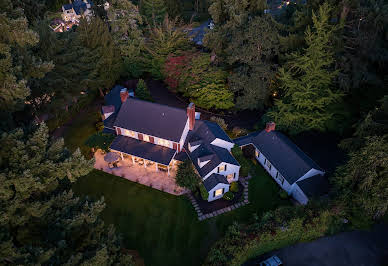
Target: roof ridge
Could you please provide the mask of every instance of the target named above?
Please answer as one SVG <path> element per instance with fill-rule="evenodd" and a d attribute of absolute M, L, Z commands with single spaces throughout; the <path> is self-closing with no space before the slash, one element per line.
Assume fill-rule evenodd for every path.
<path fill-rule="evenodd" d="M 126 102 L 129 100 L 142 102 L 153 105 L 157 105 L 167 107 L 173 109 L 179 110 L 185 112 L 187 111 L 185 109 L 176 107 L 163 104 L 155 102 L 151 102 L 146 100 L 144 100 L 134 97 L 129 97 Z"/>

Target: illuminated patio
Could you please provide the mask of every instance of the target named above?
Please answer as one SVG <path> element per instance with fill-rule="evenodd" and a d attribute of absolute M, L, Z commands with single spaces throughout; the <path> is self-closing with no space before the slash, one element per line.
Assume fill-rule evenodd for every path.
<path fill-rule="evenodd" d="M 177 165 L 175 162 L 169 166 L 169 169 L 165 166 L 149 161 L 127 155 L 122 157 L 117 163 L 117 167 L 112 167 L 103 159 L 106 154 L 99 150 L 95 154 L 95 163 L 94 168 L 129 180 L 135 182 L 175 195 L 181 195 L 189 191 L 176 185 L 175 181 L 175 177 L 177 169 Z"/>

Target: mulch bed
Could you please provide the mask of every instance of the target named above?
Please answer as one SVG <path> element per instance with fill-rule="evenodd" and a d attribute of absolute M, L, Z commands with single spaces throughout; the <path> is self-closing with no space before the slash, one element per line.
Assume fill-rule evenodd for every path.
<path fill-rule="evenodd" d="M 210 202 L 203 200 L 199 192 L 199 190 L 196 196 L 194 192 L 193 195 L 198 204 L 199 207 L 203 214 L 207 214 L 233 205 L 239 202 L 243 201 L 243 196 L 244 186 L 239 182 L 238 181 L 239 187 L 239 191 L 236 193 L 234 193 L 235 197 L 231 200 L 226 200 L 222 198 Z"/>

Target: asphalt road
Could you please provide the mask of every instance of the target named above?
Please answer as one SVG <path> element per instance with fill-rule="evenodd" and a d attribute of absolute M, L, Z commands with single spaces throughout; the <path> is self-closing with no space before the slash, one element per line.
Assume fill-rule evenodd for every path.
<path fill-rule="evenodd" d="M 298 244 L 284 248 L 256 258 L 245 263 L 244 266 L 258 265 L 258 263 L 273 255 L 277 255 L 282 261 L 284 266 L 342 266 L 346 265 L 353 266 L 384 266 L 388 265 L 388 225 L 377 225 L 370 231 L 357 231 L 341 233 L 337 235 L 328 237 L 321 238 L 312 242 Z"/>

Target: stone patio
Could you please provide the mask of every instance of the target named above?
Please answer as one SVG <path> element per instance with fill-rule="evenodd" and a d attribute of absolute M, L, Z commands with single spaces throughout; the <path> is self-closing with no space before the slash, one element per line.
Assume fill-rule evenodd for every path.
<path fill-rule="evenodd" d="M 111 174 L 122 177 L 131 181 L 139 183 L 171 194 L 180 195 L 184 194 L 189 191 L 176 185 L 175 181 L 175 177 L 177 169 L 177 166 L 172 166 L 170 169 L 170 176 L 167 172 L 161 171 L 156 171 L 155 164 L 145 167 L 137 163 L 133 164 L 132 159 L 124 156 L 124 160 L 120 160 L 118 163 L 118 167 L 112 168 L 109 167 L 107 162 L 104 161 L 104 154 L 100 149 L 94 155 L 95 159 L 95 163 L 94 168 L 98 169 Z"/>

